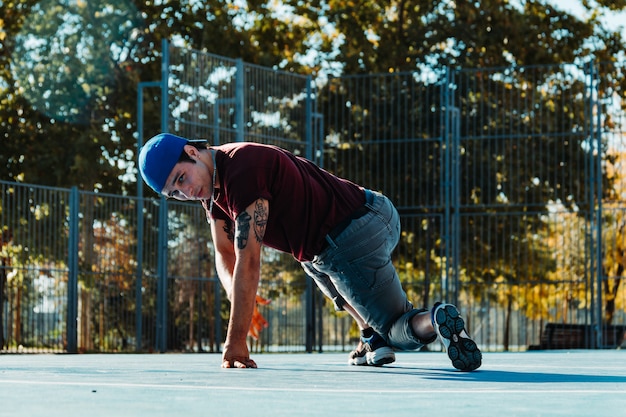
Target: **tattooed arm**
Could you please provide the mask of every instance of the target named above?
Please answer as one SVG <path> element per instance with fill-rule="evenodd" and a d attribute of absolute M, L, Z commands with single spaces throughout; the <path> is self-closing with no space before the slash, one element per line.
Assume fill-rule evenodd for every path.
<path fill-rule="evenodd" d="M 256 307 L 256 296 L 260 275 L 260 261 L 261 247 L 267 221 L 269 208 L 269 203 L 263 199 L 259 199 L 254 202 L 244 211 L 240 213 L 235 221 L 234 228 L 233 241 L 228 245 L 223 242 L 229 235 L 226 222 L 216 222 L 212 227 L 218 255 L 216 261 L 221 282 L 225 287 L 231 301 L 231 308 L 227 335 L 224 347 L 222 367 L 256 367 L 255 362 L 250 359 L 246 339 Z M 231 278 L 230 283 L 223 279 L 222 275 Z M 226 285 L 230 284 L 230 293 Z"/>
<path fill-rule="evenodd" d="M 228 301 L 231 301 L 232 289 L 232 277 L 235 263 L 234 236 L 235 223 L 232 221 L 227 221 L 215 219 L 210 222 L 213 239 L 215 243 L 215 262 L 217 273 L 221 283 L 227 294 Z M 268 322 L 258 309 L 258 305 L 268 305 L 271 301 L 258 295 L 256 297 L 256 304 L 253 313 L 252 321 L 248 331 L 248 335 L 257 340 L 262 329 L 268 326 Z"/>

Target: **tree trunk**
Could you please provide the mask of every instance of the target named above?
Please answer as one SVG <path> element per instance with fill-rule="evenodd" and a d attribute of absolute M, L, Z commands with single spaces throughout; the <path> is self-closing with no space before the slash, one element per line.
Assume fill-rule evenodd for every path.
<path fill-rule="evenodd" d="M 624 273 L 625 269 L 624 265 L 621 262 L 618 266 L 616 273 L 616 277 L 614 280 L 614 284 L 611 288 L 609 279 L 605 280 L 605 285 L 604 283 L 606 301 L 605 306 L 605 311 L 604 315 L 605 319 L 603 324 L 607 325 L 611 325 L 613 320 L 616 306 L 615 302 L 621 282 L 621 278 Z"/>
<path fill-rule="evenodd" d="M 21 333 L 21 306 L 22 288 L 21 284 L 17 284 L 16 299 L 15 317 L 14 326 L 14 339 L 19 346 L 22 340 Z"/>
<path fill-rule="evenodd" d="M 512 307 L 512 295 L 508 293 L 507 300 L 507 305 L 505 321 L 504 338 L 503 343 L 504 347 L 504 351 L 509 351 L 510 328 L 511 317 Z"/>

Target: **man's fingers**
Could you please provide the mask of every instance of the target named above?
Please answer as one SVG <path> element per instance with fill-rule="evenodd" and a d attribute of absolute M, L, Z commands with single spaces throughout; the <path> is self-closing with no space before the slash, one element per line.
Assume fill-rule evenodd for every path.
<path fill-rule="evenodd" d="M 251 359 L 248 359 L 245 363 L 245 368 L 257 368 L 257 366 L 255 362 Z"/>
<path fill-rule="evenodd" d="M 237 368 L 241 369 L 246 368 L 257 368 L 257 366 L 255 362 L 251 359 L 246 359 L 248 360 L 224 360 L 221 366 L 223 368 Z"/>

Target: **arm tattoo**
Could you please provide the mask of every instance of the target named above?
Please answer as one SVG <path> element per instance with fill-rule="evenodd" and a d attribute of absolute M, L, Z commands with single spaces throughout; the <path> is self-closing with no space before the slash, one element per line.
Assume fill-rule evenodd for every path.
<path fill-rule="evenodd" d="M 229 241 L 234 242 L 234 224 L 231 220 L 227 220 L 226 222 L 225 220 L 225 225 L 223 229 L 226 232 L 228 240 L 231 240 Z"/>
<path fill-rule="evenodd" d="M 237 229 L 236 233 L 237 245 L 239 249 L 244 249 L 247 244 L 249 236 L 251 216 L 245 211 L 242 211 L 236 219 L 237 221 Z"/>
<path fill-rule="evenodd" d="M 260 199 L 256 203 L 254 213 L 254 230 L 257 242 L 261 243 L 263 240 L 266 228 L 268 217 L 268 213 L 263 203 L 266 200 Z"/>

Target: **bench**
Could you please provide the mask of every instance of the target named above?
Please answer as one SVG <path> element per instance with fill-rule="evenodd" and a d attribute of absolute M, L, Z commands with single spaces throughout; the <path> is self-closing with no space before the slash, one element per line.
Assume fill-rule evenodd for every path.
<path fill-rule="evenodd" d="M 547 323 L 540 335 L 540 345 L 530 345 L 528 350 L 563 349 L 587 349 L 595 346 L 594 339 L 593 325 L 577 324 Z M 626 329 L 626 325 L 607 325 L 602 327 L 603 335 L 603 346 L 600 348 L 616 348 L 622 345 Z"/>

